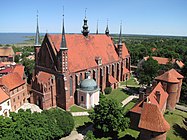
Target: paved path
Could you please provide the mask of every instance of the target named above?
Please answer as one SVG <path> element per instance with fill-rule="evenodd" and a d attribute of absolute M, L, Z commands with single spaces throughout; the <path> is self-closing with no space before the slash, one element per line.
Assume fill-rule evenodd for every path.
<path fill-rule="evenodd" d="M 71 112 L 72 116 L 88 116 L 90 114 L 87 112 Z"/>
<path fill-rule="evenodd" d="M 139 98 L 138 95 L 132 95 L 126 98 L 126 99 L 121 102 L 122 103 L 122 107 L 129 103 L 131 101 L 135 98 Z"/>
<path fill-rule="evenodd" d="M 66 137 L 59 139 L 62 140 L 83 140 L 83 136 L 84 137 L 81 133 L 79 133 L 76 131 L 72 131 L 70 135 Z"/>
<path fill-rule="evenodd" d="M 179 110 L 181 110 L 187 112 L 187 107 L 180 105 L 176 105 L 176 107 L 175 108 Z"/>

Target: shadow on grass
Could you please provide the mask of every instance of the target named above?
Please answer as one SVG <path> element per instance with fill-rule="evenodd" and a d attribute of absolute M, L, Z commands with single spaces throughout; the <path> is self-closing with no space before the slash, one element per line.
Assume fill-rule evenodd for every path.
<path fill-rule="evenodd" d="M 93 130 L 93 126 L 92 122 L 87 122 L 85 123 L 84 124 L 84 125 L 77 127 L 77 132 L 82 134 L 85 135 L 86 135 L 87 131 L 92 130 Z"/>
<path fill-rule="evenodd" d="M 140 94 L 139 93 L 139 87 L 131 87 L 127 86 L 127 89 L 122 89 L 122 91 L 126 93 L 128 95 Z"/>
<path fill-rule="evenodd" d="M 137 140 L 137 139 L 128 134 L 123 137 L 118 139 L 119 140 Z"/>
<path fill-rule="evenodd" d="M 179 126 L 181 125 L 176 124 L 174 126 L 173 124 L 174 134 L 177 136 L 179 136 L 185 139 L 187 139 L 187 130 L 183 127 Z"/>
<path fill-rule="evenodd" d="M 116 131 L 112 132 L 104 133 L 98 130 L 95 130 L 94 133 L 95 138 L 111 138 L 113 140 L 118 140 L 118 132 Z"/>

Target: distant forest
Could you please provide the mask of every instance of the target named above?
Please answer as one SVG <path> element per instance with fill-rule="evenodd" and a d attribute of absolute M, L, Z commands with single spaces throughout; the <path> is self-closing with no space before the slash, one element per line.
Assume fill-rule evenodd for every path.
<path fill-rule="evenodd" d="M 124 41 L 126 45 L 129 50 L 131 57 L 131 64 L 133 65 L 137 65 L 137 64 L 143 57 L 148 56 L 156 56 L 170 58 L 172 59 L 173 58 L 181 60 L 182 60 L 184 63 L 187 58 L 187 37 L 179 37 L 161 36 L 146 36 L 136 35 L 138 36 L 132 35 L 133 36 L 127 35 L 123 35 L 123 43 Z M 118 35 L 113 35 L 114 40 L 117 44 L 118 40 Z"/>

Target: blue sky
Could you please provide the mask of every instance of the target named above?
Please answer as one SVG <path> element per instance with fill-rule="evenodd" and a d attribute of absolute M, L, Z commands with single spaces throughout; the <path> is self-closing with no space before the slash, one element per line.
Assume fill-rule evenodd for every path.
<path fill-rule="evenodd" d="M 123 34 L 141 34 L 164 35 L 183 35 L 187 36 L 187 0 L 1 0 L 0 5 L 1 12 L 0 13 L 0 32 L 35 32 L 36 28 L 36 12 L 38 8 L 39 14 L 39 20 L 40 32 L 46 33 L 46 31 L 50 33 L 53 32 L 57 33 L 61 32 L 62 15 L 63 11 L 63 5 L 65 10 L 65 28 L 66 32 L 71 33 L 80 33 L 82 29 L 85 8 L 87 8 L 87 14 L 88 24 L 90 32 L 94 33 L 96 29 L 97 20 L 99 20 L 99 32 L 103 33 L 106 27 L 107 21 L 107 17 L 109 21 L 109 29 L 111 33 L 119 33 L 119 27 L 121 20 L 123 23 Z"/>

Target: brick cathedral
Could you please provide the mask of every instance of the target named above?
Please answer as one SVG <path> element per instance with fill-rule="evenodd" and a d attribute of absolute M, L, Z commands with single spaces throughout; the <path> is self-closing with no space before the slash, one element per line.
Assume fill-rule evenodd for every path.
<path fill-rule="evenodd" d="M 122 41 L 122 28 L 120 25 L 120 30 L 119 39 L 117 44 L 115 44 L 113 39 L 110 35 L 108 25 L 107 26 L 104 34 L 98 34 L 98 29 L 95 34 L 89 34 L 87 22 L 87 18 L 85 16 L 84 20 L 84 24 L 82 27 L 82 34 L 65 34 L 64 21 L 63 17 L 62 34 L 46 34 L 44 38 L 42 43 L 40 43 L 39 29 L 38 24 L 38 18 L 37 20 L 37 24 L 35 44 L 35 69 L 33 74 L 32 83 L 31 103 L 37 104 L 43 109 L 47 109 L 58 106 L 67 110 L 71 106 L 77 103 L 77 89 L 79 89 L 80 82 L 86 78 L 86 74 L 90 72 L 90 77 L 95 80 L 100 90 L 103 91 L 106 87 L 110 86 L 116 88 L 119 82 L 127 79 L 130 75 L 130 55 L 125 45 Z"/>

